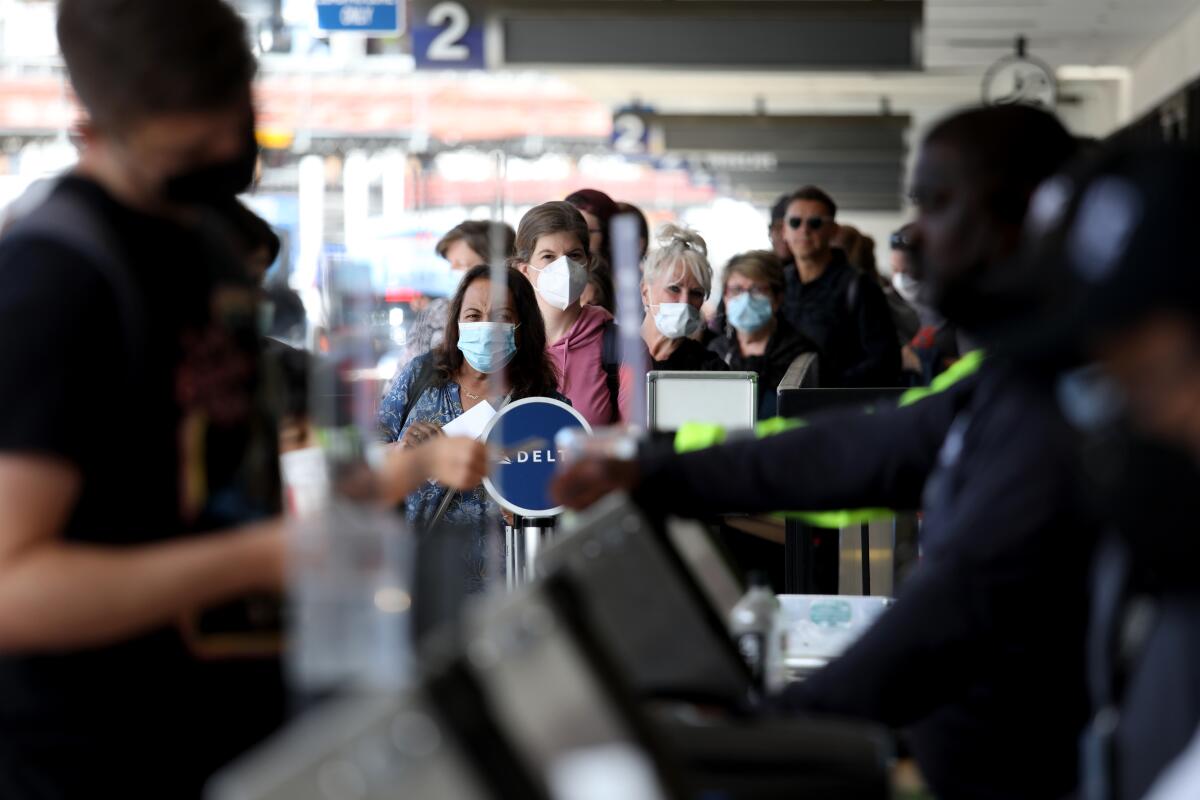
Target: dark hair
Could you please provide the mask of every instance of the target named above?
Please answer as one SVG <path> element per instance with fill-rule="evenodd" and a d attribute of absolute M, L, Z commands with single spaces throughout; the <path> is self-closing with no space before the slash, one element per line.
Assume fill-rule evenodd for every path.
<path fill-rule="evenodd" d="M 512 256 L 515 245 L 515 233 L 511 226 L 504 223 L 482 220 L 467 220 L 457 225 L 444 235 L 436 246 L 436 252 L 441 257 L 446 259 L 448 250 L 455 242 L 462 241 L 474 252 L 482 257 L 485 262 L 494 258 L 507 259 Z M 501 252 L 493 253 L 493 247 L 498 245 Z"/>
<path fill-rule="evenodd" d="M 879 275 L 875 257 L 875 240 L 852 225 L 841 225 L 833 241 L 835 247 L 840 247 L 844 252 L 848 261 L 852 266 L 878 280 Z"/>
<path fill-rule="evenodd" d="M 577 208 L 597 216 L 605 226 L 607 234 L 607 226 L 612 217 L 618 213 L 618 204 L 608 195 L 601 191 L 593 189 L 582 189 L 570 194 L 565 200 Z"/>
<path fill-rule="evenodd" d="M 76 94 L 97 126 L 115 130 L 141 118 L 162 113 L 217 110 L 249 98 L 256 65 L 242 18 L 223 0 L 59 0 L 57 27 L 59 44 Z"/>
<path fill-rule="evenodd" d="M 588 283 L 592 288 L 595 294 L 595 302 L 592 304 L 602 308 L 615 315 L 615 288 L 610 267 L 598 256 L 595 260 L 595 268 L 589 272 Z"/>
<path fill-rule="evenodd" d="M 578 209 L 594 215 L 598 218 L 603 232 L 603 239 L 602 252 L 594 255 L 602 255 L 611 264 L 610 224 L 612 217 L 618 213 L 617 203 L 608 195 L 601 191 L 593 189 L 582 189 L 567 196 L 566 201 Z"/>
<path fill-rule="evenodd" d="M 575 234 L 590 262 L 591 256 L 587 223 L 577 209 L 567 201 L 551 201 L 535 207 L 525 214 L 518 227 L 512 263 L 531 263 L 534 249 L 539 238 L 546 235 L 562 232 Z"/>
<path fill-rule="evenodd" d="M 793 192 L 788 198 L 787 206 L 796 201 L 806 201 L 819 202 L 825 205 L 829 213 L 829 216 L 836 218 L 837 212 L 837 208 L 836 204 L 833 200 L 825 191 L 814 185 L 807 185 Z M 784 213 L 786 214 L 786 205 Z"/>
<path fill-rule="evenodd" d="M 779 197 L 771 208 L 770 215 L 770 221 L 772 225 L 777 222 L 782 222 L 786 216 L 787 208 L 790 204 L 792 196 L 785 193 Z"/>
<path fill-rule="evenodd" d="M 964 158 L 967 168 L 986 194 L 989 209 L 999 220 L 1019 225 L 1024 218 L 1030 196 L 1042 181 L 1058 170 L 1077 153 L 1078 143 L 1055 116 L 1045 111 L 1024 105 L 1004 105 L 972 108 L 955 114 L 936 124 L 925 136 L 922 146 L 941 144 L 955 147 Z"/>
<path fill-rule="evenodd" d="M 507 267 L 507 281 L 520 327 L 517 332 L 518 352 L 506 369 L 514 400 L 537 396 L 547 396 L 557 392 L 559 377 L 552 361 L 546 351 L 546 336 L 544 324 L 532 284 L 516 269 Z M 491 279 L 491 266 L 477 265 L 465 274 L 451 302 L 443 341 L 435 353 L 435 383 L 441 387 L 454 378 L 464 362 L 463 353 L 458 349 L 459 321 L 466 291 L 478 279 Z"/>
<path fill-rule="evenodd" d="M 619 201 L 616 203 L 618 214 L 632 214 L 637 217 L 639 228 L 638 227 L 640 237 L 645 243 L 642 248 L 638 258 L 644 258 L 649 245 L 650 234 L 648 220 L 642 211 L 637 207 L 629 203 Z"/>

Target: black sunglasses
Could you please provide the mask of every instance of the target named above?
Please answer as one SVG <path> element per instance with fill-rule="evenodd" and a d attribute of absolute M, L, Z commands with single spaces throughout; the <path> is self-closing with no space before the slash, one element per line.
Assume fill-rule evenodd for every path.
<path fill-rule="evenodd" d="M 894 250 L 907 251 L 911 250 L 912 244 L 908 238 L 906 233 L 902 231 L 896 231 L 891 234 L 889 239 L 890 249 Z"/>
<path fill-rule="evenodd" d="M 791 229 L 795 230 L 806 224 L 808 229 L 814 231 L 821 229 L 829 218 L 818 216 L 805 217 L 789 217 L 786 222 Z"/>

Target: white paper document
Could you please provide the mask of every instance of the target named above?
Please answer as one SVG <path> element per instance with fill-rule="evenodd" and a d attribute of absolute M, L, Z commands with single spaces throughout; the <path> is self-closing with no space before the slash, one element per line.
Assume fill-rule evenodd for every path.
<path fill-rule="evenodd" d="M 480 439 L 487 425 L 497 413 L 488 401 L 484 400 L 445 425 L 442 429 L 443 433 L 448 436 Z"/>

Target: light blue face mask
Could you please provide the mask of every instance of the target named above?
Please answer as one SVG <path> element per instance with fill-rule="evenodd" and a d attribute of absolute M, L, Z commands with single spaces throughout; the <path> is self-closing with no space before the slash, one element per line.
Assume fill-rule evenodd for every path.
<path fill-rule="evenodd" d="M 760 330 L 770 322 L 774 313 L 770 298 L 757 297 L 749 292 L 743 292 L 727 304 L 727 319 L 736 330 L 746 333 L 752 333 Z"/>
<path fill-rule="evenodd" d="M 497 371 L 508 365 L 516 355 L 515 331 L 518 325 L 510 323 L 486 322 L 467 322 L 459 324 L 458 347 L 471 367 L 482 373 L 489 374 Z"/>

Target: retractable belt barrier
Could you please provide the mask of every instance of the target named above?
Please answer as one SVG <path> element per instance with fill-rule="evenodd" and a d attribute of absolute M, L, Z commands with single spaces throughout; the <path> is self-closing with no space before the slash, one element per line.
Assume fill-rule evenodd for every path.
<path fill-rule="evenodd" d="M 490 497 L 513 516 L 506 528 L 505 554 L 507 584 L 510 589 L 530 581 L 538 554 L 553 537 L 556 518 L 564 509 L 549 497 L 549 485 L 565 454 L 557 447 L 556 440 L 561 431 L 579 429 L 590 435 L 592 431 L 586 419 L 570 406 L 558 400 L 547 398 L 528 398 L 508 404 L 491 419 L 484 431 L 483 438 L 493 461 L 493 471 L 483 482 Z"/>

